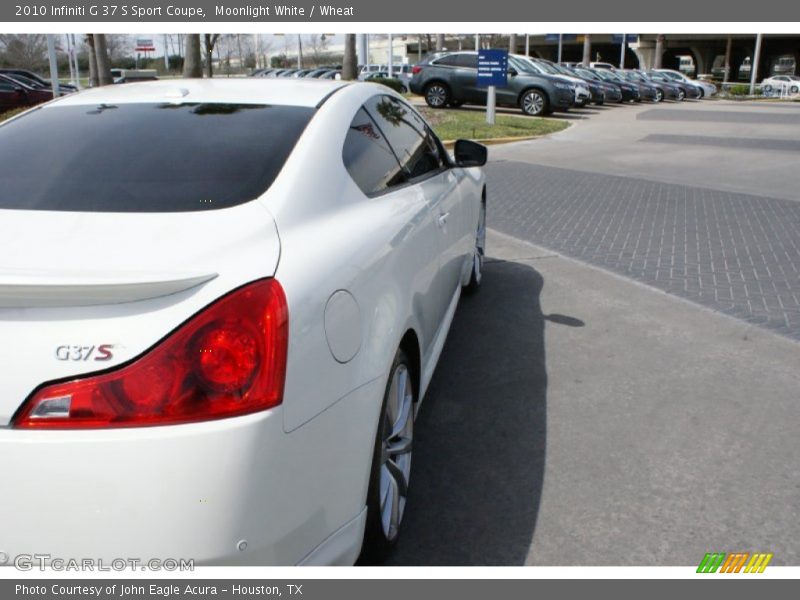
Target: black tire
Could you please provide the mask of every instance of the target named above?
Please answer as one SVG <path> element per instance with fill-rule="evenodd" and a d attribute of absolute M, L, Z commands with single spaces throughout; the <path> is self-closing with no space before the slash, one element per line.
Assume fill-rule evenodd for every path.
<path fill-rule="evenodd" d="M 445 108 L 452 100 L 452 95 L 448 86 L 441 82 L 436 81 L 427 84 L 423 90 L 426 103 L 430 108 Z"/>
<path fill-rule="evenodd" d="M 527 90 L 521 95 L 519 103 L 521 109 L 523 113 L 529 116 L 542 116 L 551 113 L 548 95 L 543 91 L 535 88 Z"/>
<path fill-rule="evenodd" d="M 484 197 L 481 203 L 479 218 L 477 227 L 472 269 L 470 276 L 470 280 L 464 288 L 465 293 L 469 294 L 473 294 L 477 292 L 481 286 L 484 263 L 486 243 L 486 202 Z"/>
<path fill-rule="evenodd" d="M 657 88 L 656 92 L 656 96 L 654 100 L 654 102 L 659 103 L 657 102 L 662 102 L 664 98 L 664 94 L 663 90 Z"/>
<path fill-rule="evenodd" d="M 800 91 L 800 87 L 796 86 L 792 86 L 789 91 L 793 94 L 798 94 Z"/>
<path fill-rule="evenodd" d="M 678 96 L 677 100 L 681 102 L 683 102 L 686 98 L 686 92 L 682 89 L 681 88 L 678 92 Z"/>
<path fill-rule="evenodd" d="M 382 404 L 373 452 L 367 496 L 367 513 L 364 539 L 358 563 L 365 564 L 379 564 L 386 560 L 396 544 L 401 532 L 402 519 L 407 497 L 411 463 L 411 451 L 413 440 L 414 407 L 416 403 L 418 391 L 411 361 L 402 349 L 398 349 L 390 370 Z M 383 476 L 391 477 L 389 470 L 383 471 L 391 456 L 398 458 L 407 457 L 407 472 L 404 486 L 398 486 L 398 496 L 399 516 L 396 527 L 385 527 L 381 498 L 381 489 L 384 483 Z M 410 430 L 403 429 L 404 437 L 396 436 L 399 441 L 408 439 L 406 452 L 394 454 L 389 450 L 386 442 L 396 438 L 392 436 L 391 400 L 397 392 L 395 385 L 395 377 L 401 374 L 401 370 L 405 372 L 408 389 L 411 395 L 408 419 Z M 400 463 L 398 459 L 394 466 L 401 470 Z"/>

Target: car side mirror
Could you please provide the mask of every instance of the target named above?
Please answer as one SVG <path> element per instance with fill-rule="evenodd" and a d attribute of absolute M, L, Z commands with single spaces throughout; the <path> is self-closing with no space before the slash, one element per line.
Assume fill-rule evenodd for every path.
<path fill-rule="evenodd" d="M 487 150 L 486 146 L 470 140 L 460 139 L 455 142 L 454 149 L 454 153 L 456 165 L 460 167 L 472 167 L 485 165 L 487 161 Z"/>
<path fill-rule="evenodd" d="M 512 68 L 508 68 L 508 75 L 512 77 L 514 77 L 518 75 L 518 72 L 515 68 L 511 67 Z"/>

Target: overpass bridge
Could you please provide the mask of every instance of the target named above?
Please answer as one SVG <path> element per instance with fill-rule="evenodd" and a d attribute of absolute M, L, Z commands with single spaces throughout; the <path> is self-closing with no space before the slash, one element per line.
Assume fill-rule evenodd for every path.
<path fill-rule="evenodd" d="M 682 65 L 687 72 L 693 64 L 694 75 L 709 74 L 723 80 L 726 55 L 730 66 L 729 81 L 749 80 L 754 53 L 756 36 L 744 34 L 651 34 L 629 35 L 625 56 L 625 66 L 646 69 L 659 67 L 679 69 Z M 759 79 L 776 73 L 797 74 L 800 70 L 800 34 L 765 34 L 763 38 L 758 69 Z M 581 62 L 584 56 L 584 45 L 588 45 L 590 60 L 609 62 L 616 65 L 620 63 L 622 35 L 594 34 L 590 35 L 562 35 L 562 61 Z M 558 47 L 558 35 L 530 35 L 528 41 L 530 54 L 557 61 Z M 526 44 L 525 35 L 517 34 L 517 51 L 524 53 Z"/>

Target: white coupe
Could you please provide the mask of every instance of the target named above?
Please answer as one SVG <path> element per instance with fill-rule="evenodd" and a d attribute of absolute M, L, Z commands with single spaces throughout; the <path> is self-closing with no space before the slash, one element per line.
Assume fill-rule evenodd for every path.
<path fill-rule="evenodd" d="M 53 559 L 192 559 L 198 564 L 349 564 L 383 559 L 396 541 L 405 508 L 413 448 L 414 416 L 434 371 L 462 291 L 480 286 L 485 242 L 485 147 L 470 141 L 457 141 L 452 158 L 417 111 L 396 93 L 376 84 L 272 79 L 176 80 L 103 87 L 72 95 L 28 111 L 0 125 L 0 456 L 0 551 L 10 560 L 22 555 L 47 554 Z"/>

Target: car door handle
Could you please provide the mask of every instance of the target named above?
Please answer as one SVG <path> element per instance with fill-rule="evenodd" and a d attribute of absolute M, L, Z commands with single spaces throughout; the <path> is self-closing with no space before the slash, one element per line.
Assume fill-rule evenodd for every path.
<path fill-rule="evenodd" d="M 440 227 L 444 227 L 446 224 L 450 213 L 446 212 L 439 215 L 438 219 L 438 223 Z"/>

